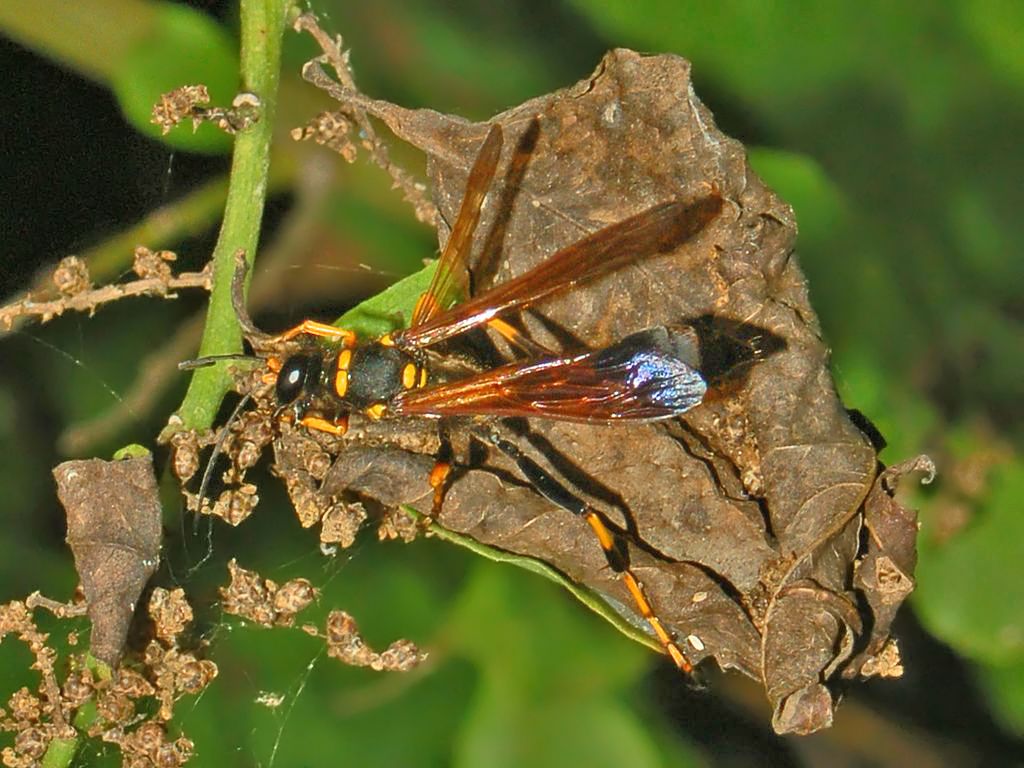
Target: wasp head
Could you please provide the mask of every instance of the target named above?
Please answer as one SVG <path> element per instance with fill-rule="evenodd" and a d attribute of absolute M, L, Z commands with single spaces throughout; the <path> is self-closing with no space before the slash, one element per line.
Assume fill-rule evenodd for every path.
<path fill-rule="evenodd" d="M 302 416 L 297 411 L 303 409 L 307 400 L 316 392 L 319 385 L 322 369 L 322 361 L 319 356 L 298 354 L 285 359 L 276 377 L 275 394 L 280 410 L 294 409 L 296 418 Z"/>

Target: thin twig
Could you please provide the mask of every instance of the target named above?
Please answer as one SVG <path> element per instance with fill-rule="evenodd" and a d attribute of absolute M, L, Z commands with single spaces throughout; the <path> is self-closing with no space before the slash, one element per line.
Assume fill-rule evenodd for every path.
<path fill-rule="evenodd" d="M 175 291 L 192 288 L 210 289 L 212 273 L 208 266 L 200 272 L 188 272 L 177 275 L 148 277 L 121 284 L 108 285 L 44 301 L 35 301 L 29 296 L 0 308 L 0 328 L 10 330 L 18 318 L 36 318 L 45 323 L 69 310 L 93 314 L 101 305 L 132 296 L 154 296 L 166 298 L 176 298 Z"/>
<path fill-rule="evenodd" d="M 416 181 L 410 173 L 392 162 L 386 146 L 378 135 L 366 111 L 352 103 L 348 97 L 360 94 L 353 78 L 347 53 L 342 50 L 342 41 L 340 36 L 333 39 L 321 29 L 314 14 L 306 12 L 297 18 L 293 26 L 296 31 L 305 31 L 315 39 L 325 54 L 317 60 L 329 63 L 336 72 L 340 88 L 335 83 L 337 90 L 323 88 L 323 83 L 314 81 L 307 76 L 308 63 L 303 70 L 304 78 L 327 91 L 345 106 L 346 111 L 350 112 L 360 129 L 364 145 L 375 163 L 391 176 L 395 187 L 403 191 L 404 199 L 412 205 L 417 219 L 432 227 L 436 225 L 438 212 L 436 207 L 426 194 L 424 185 Z"/>
<path fill-rule="evenodd" d="M 87 614 L 88 607 L 84 602 L 80 603 L 73 602 L 65 603 L 46 597 L 37 590 L 29 595 L 25 600 L 25 605 L 30 609 L 43 608 L 51 613 L 58 618 L 65 618 L 82 616 Z"/>
<path fill-rule="evenodd" d="M 255 95 L 262 109 L 256 122 L 235 137 L 229 186 L 222 225 L 213 254 L 215 279 L 199 352 L 203 356 L 237 353 L 242 349 L 242 333 L 231 305 L 231 276 L 234 271 L 234 254 L 242 249 L 252 260 L 255 256 L 266 196 L 271 144 L 277 100 L 282 35 L 290 0 L 243 0 L 240 6 L 241 51 L 240 74 L 247 91 Z M 220 366 L 197 369 L 192 375 L 188 390 L 177 412 L 185 429 L 205 429 L 212 425 L 225 394 L 231 389 L 233 382 L 227 370 Z"/>

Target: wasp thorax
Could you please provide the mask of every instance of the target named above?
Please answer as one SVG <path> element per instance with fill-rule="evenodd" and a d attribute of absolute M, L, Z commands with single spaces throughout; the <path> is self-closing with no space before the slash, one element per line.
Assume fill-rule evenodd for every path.
<path fill-rule="evenodd" d="M 339 358 L 339 369 L 343 361 L 347 370 L 344 398 L 357 408 L 366 408 L 377 403 L 387 402 L 404 389 L 410 388 L 405 384 L 409 379 L 411 370 L 414 380 L 420 369 L 412 356 L 395 347 L 377 343 L 373 343 L 352 350 L 351 356 L 344 361 Z"/>
<path fill-rule="evenodd" d="M 302 394 L 313 390 L 318 385 L 322 365 L 319 357 L 307 355 L 294 355 L 286 360 L 277 376 L 275 391 L 277 400 L 280 405 L 285 405 L 294 401 Z"/>

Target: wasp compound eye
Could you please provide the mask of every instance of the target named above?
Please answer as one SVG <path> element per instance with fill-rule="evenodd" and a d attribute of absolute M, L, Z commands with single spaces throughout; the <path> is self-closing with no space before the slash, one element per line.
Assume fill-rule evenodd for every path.
<path fill-rule="evenodd" d="M 301 394 L 308 384 L 314 383 L 319 371 L 319 361 L 313 357 L 302 355 L 296 355 L 287 359 L 278 374 L 275 392 L 278 403 L 284 405 L 292 402 Z"/>

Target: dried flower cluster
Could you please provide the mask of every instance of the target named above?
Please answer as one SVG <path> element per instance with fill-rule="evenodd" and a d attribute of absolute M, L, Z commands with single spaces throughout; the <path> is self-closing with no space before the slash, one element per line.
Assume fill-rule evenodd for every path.
<path fill-rule="evenodd" d="M 56 740 L 75 741 L 83 735 L 119 746 L 125 767 L 134 768 L 171 768 L 185 764 L 193 755 L 193 744 L 186 736 L 171 737 L 167 724 L 173 719 L 175 702 L 185 694 L 198 695 L 217 675 L 217 665 L 179 647 L 179 639 L 191 621 L 192 611 L 180 588 L 172 591 L 156 588 L 148 605 L 156 636 L 148 644 L 140 658 L 127 657 L 115 670 L 89 660 L 84 654 L 71 656 L 66 662 L 70 670 L 60 685 L 55 672 L 56 652 L 46 644 L 50 636 L 38 630 L 27 602 L 15 601 L 0 607 L 0 642 L 7 635 L 15 635 L 29 647 L 36 659 L 33 668 L 42 676 L 36 692 L 22 687 L 8 699 L 6 711 L 0 711 L 0 729 L 15 733 L 14 745 L 0 752 L 2 763 L 10 768 L 26 768 L 39 765 Z M 88 712 L 83 705 L 94 701 L 94 709 Z"/>
<path fill-rule="evenodd" d="M 231 580 L 228 586 L 221 589 L 222 607 L 226 613 L 239 616 L 266 627 L 293 626 L 296 614 L 316 600 L 318 592 L 307 579 L 297 578 L 280 585 L 238 565 L 233 559 L 228 565 Z M 398 639 L 382 652 L 375 652 L 363 639 L 352 616 L 342 611 L 330 611 L 322 633 L 315 624 L 304 624 L 300 629 L 311 635 L 326 639 L 328 655 L 352 666 L 368 667 L 376 671 L 409 671 L 425 660 L 426 654 L 408 639 Z"/>

